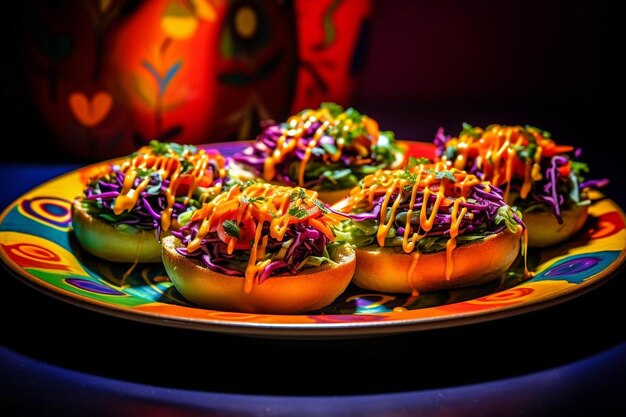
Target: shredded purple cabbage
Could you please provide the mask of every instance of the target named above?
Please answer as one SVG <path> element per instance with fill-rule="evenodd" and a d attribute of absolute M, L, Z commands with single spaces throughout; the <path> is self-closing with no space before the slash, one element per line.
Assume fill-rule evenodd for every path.
<path fill-rule="evenodd" d="M 283 132 L 280 123 L 271 122 L 267 122 L 265 126 L 255 142 L 249 147 L 242 152 L 233 155 L 233 160 L 243 164 L 250 168 L 258 177 L 263 177 L 264 165 L 267 155 L 277 147 L 277 143 Z M 301 162 L 305 156 L 302 150 L 296 148 L 296 151 L 290 154 L 275 166 L 276 175 L 275 179 L 283 183 L 293 185 L 297 185 L 297 179 L 290 178 L 289 171 L 289 165 L 296 159 Z M 311 141 L 315 132 L 323 123 L 318 121 L 309 126 L 301 136 L 302 145 L 305 146 Z M 302 186 L 306 187 L 310 187 L 316 184 L 308 182 Z"/>
<path fill-rule="evenodd" d="M 568 176 L 562 176 L 558 168 L 565 165 L 569 162 L 574 163 L 566 154 L 554 156 L 550 158 L 543 158 L 541 162 L 542 180 L 536 182 L 525 200 L 509 201 L 508 204 L 528 207 L 535 204 L 539 204 L 549 209 L 554 215 L 558 222 L 562 224 L 562 211 L 572 204 L 579 204 L 586 189 L 591 188 L 602 188 L 608 184 L 608 179 L 583 180 L 574 171 Z M 448 143 L 452 137 L 445 134 L 443 128 L 439 128 L 433 140 L 436 147 L 436 156 L 440 159 L 449 152 Z M 490 180 L 478 166 L 475 160 L 469 160 L 465 170 L 469 173 L 475 175 L 482 180 Z M 511 191 L 515 191 L 519 195 L 523 179 L 515 178 L 509 185 Z M 578 147 L 574 152 L 574 157 L 579 158 L 583 151 Z"/>
<path fill-rule="evenodd" d="M 506 226 L 499 215 L 499 210 L 504 207 L 509 208 L 503 197 L 503 192 L 500 188 L 491 186 L 489 190 L 482 184 L 478 184 L 471 189 L 466 202 L 461 202 L 459 206 L 467 208 L 467 214 L 463 217 L 459 226 L 459 234 L 478 233 L 497 233 L 503 230 Z M 419 213 L 424 207 L 423 193 L 417 193 L 414 205 L 410 207 L 410 201 L 406 200 L 398 206 L 395 223 L 397 234 L 404 234 L 406 222 L 398 220 L 398 215 L 403 212 L 404 216 L 411 207 L 414 211 L 410 224 L 415 227 L 414 233 L 420 228 Z M 446 209 L 440 208 L 435 217 L 433 227 L 424 236 L 450 236 L 451 219 L 450 208 Z M 379 198 L 368 211 L 357 213 L 344 213 L 329 206 L 329 210 L 355 221 L 361 221 L 365 219 L 379 219 L 381 205 L 384 198 Z M 436 195 L 431 195 L 426 205 L 427 215 L 431 215 L 432 207 L 436 199 Z M 524 227 L 522 221 L 512 209 L 510 214 L 514 222 Z M 397 193 L 391 196 L 392 202 L 397 197 Z"/>
<path fill-rule="evenodd" d="M 258 283 L 260 284 L 271 276 L 287 273 L 295 275 L 309 256 L 323 257 L 329 240 L 325 235 L 311 226 L 301 223 L 290 224 L 281 242 L 271 237 L 268 223 L 264 223 L 262 235 L 268 235 L 268 242 L 265 253 L 274 254 L 278 253 L 284 242 L 292 241 L 286 251 L 283 259 L 276 259 L 266 266 L 258 277 Z M 236 250 L 232 255 L 227 253 L 227 244 L 219 239 L 216 232 L 209 232 L 202 241 L 199 249 L 190 254 L 185 247 L 197 236 L 201 221 L 191 221 L 178 231 L 172 231 L 172 234 L 180 240 L 183 246 L 177 249 L 178 253 L 184 256 L 194 258 L 199 257 L 203 265 L 210 269 L 227 275 L 243 277 L 251 250 Z"/>
<path fill-rule="evenodd" d="M 558 186 L 559 175 L 558 168 L 567 164 L 569 161 L 567 157 L 558 155 L 551 158 L 551 163 L 546 172 L 545 178 L 548 180 L 543 187 L 543 194 L 534 195 L 535 198 L 546 203 L 551 207 L 552 211 L 559 223 L 562 223 L 561 208 L 565 201 L 564 193 L 559 193 Z"/>
<path fill-rule="evenodd" d="M 333 213 L 348 217 L 352 220 L 357 221 L 371 220 L 378 219 L 380 214 L 381 206 L 384 196 L 376 200 L 371 210 L 357 213 L 352 213 L 346 214 L 339 210 L 334 209 L 333 207 L 326 204 L 326 208 Z"/>
<path fill-rule="evenodd" d="M 346 144 L 341 149 L 341 154 L 336 161 L 330 161 L 327 157 L 339 149 L 336 136 L 328 129 L 318 138 L 315 146 L 311 148 L 302 184 L 300 185 L 296 167 L 306 158 L 306 150 L 319 129 L 323 125 L 323 121 L 318 120 L 309 124 L 298 138 L 297 146 L 291 151 L 285 154 L 282 160 L 274 166 L 274 175 L 271 179 L 287 185 L 317 189 L 321 187 L 334 188 L 340 182 L 340 188 L 346 188 L 356 185 L 358 179 L 378 168 L 390 167 L 395 161 L 395 147 L 393 135 L 389 136 L 390 132 L 386 132 L 389 143 L 385 145 L 380 144 L 384 141 L 379 140 L 378 144 L 371 146 L 370 153 L 367 158 L 372 160 L 367 163 L 354 163 L 363 159 L 356 147 Z M 290 129 L 285 123 L 277 123 L 273 121 L 266 121 L 261 132 L 250 146 L 232 156 L 232 160 L 245 166 L 258 177 L 263 177 L 265 160 L 277 148 L 279 139 Z M 349 170 L 352 175 L 345 175 L 345 170 Z"/>
<path fill-rule="evenodd" d="M 436 147 L 435 152 L 436 158 L 440 158 L 444 155 L 446 148 L 447 142 L 451 139 L 451 135 L 445 135 L 443 127 L 440 127 L 437 132 L 433 141 Z"/>
<path fill-rule="evenodd" d="M 161 221 L 162 213 L 167 207 L 166 191 L 171 181 L 161 179 L 161 174 L 154 172 L 149 174 L 150 180 L 147 187 L 141 193 L 135 206 L 130 210 L 117 215 L 113 210 L 116 199 L 122 190 L 125 178 L 125 174 L 121 171 L 119 166 L 111 166 L 111 172 L 88 185 L 83 192 L 85 202 L 89 203 L 89 210 L 98 217 L 116 226 L 121 225 L 128 225 L 140 230 L 154 230 L 157 237 L 161 235 Z M 176 201 L 172 208 L 172 219 L 177 218 L 180 214 L 188 209 L 188 205 Z M 133 183 L 133 188 L 137 188 L 145 177 L 138 176 Z M 213 184 L 224 183 L 226 178 L 217 178 Z M 217 173 L 217 167 L 210 167 Z"/>

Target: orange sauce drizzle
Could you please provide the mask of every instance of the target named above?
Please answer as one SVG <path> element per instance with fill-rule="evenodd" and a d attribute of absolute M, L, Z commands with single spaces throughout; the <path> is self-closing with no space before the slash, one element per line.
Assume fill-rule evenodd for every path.
<path fill-rule="evenodd" d="M 324 233 L 331 240 L 335 240 L 329 225 L 336 224 L 339 220 L 317 209 L 315 203 L 318 194 L 314 191 L 264 183 L 254 183 L 242 189 L 239 185 L 233 186 L 228 192 L 219 195 L 209 202 L 204 202 L 201 208 L 195 211 L 190 221 L 201 221 L 197 236 L 187 245 L 188 252 L 193 252 L 199 248 L 203 239 L 224 216 L 232 212 L 237 211 L 237 222 L 245 224 L 252 222 L 255 226 L 255 234 L 251 245 L 249 257 L 244 275 L 244 291 L 248 293 L 252 290 L 255 280 L 271 261 L 265 257 L 269 236 L 281 242 L 290 224 L 297 223 L 304 223 Z M 312 215 L 299 218 L 289 213 L 290 209 L 295 208 L 306 211 L 312 210 Z M 263 235 L 263 225 L 269 221 L 269 235 Z M 238 239 L 234 236 L 229 242 L 229 249 L 234 248 Z"/>
<path fill-rule="evenodd" d="M 412 261 L 408 270 L 407 271 L 407 282 L 412 291 L 411 295 L 416 298 L 419 294 L 419 293 L 413 284 L 413 276 L 416 275 L 419 279 L 419 270 L 417 267 L 420 255 L 420 251 L 416 251 L 413 255 Z"/>
<path fill-rule="evenodd" d="M 471 215 L 466 208 L 461 206 L 467 199 L 472 188 L 480 183 L 489 191 L 489 184 L 466 172 L 455 168 L 450 168 L 445 162 L 417 166 L 408 171 L 400 170 L 380 170 L 373 174 L 366 176 L 362 181 L 363 186 L 353 188 L 347 200 L 342 206 L 341 211 L 350 212 L 360 208 L 371 207 L 375 198 L 384 197 L 381 206 L 377 236 L 378 244 L 383 247 L 397 213 L 397 208 L 410 191 L 409 207 L 402 237 L 402 248 L 405 253 L 413 252 L 417 243 L 432 229 L 438 211 L 443 207 L 450 207 L 450 236 L 446 244 L 446 259 L 445 276 L 448 281 L 453 273 L 453 252 L 457 245 L 457 238 L 462 219 Z M 415 297 L 418 293 L 413 284 L 415 273 L 419 274 L 418 265 L 420 252 L 416 250 L 407 273 L 407 281 Z M 417 193 L 422 193 L 424 204 L 419 216 L 419 225 L 416 230 L 412 230 L 411 222 Z M 397 196 L 389 208 L 390 199 L 395 193 Z M 426 203 L 434 198 L 434 202 L 430 205 Z M 442 175 L 442 171 L 447 171 L 446 175 Z M 454 176 L 454 181 L 447 176 Z M 499 146 L 497 150 L 506 149 Z"/>
<path fill-rule="evenodd" d="M 467 212 L 467 208 L 463 207 L 459 213 L 459 204 L 466 201 L 465 197 L 460 197 L 454 201 L 451 216 L 450 237 L 446 244 L 446 265 L 445 276 L 448 281 L 453 273 L 452 263 L 452 253 L 456 246 L 456 238 L 458 235 L 458 231 L 461 221 Z"/>
<path fill-rule="evenodd" d="M 353 121 L 347 118 L 347 114 L 343 111 L 335 118 L 326 107 L 313 110 L 306 110 L 296 115 L 292 115 L 286 122 L 286 126 L 274 149 L 268 149 L 266 158 L 264 162 L 263 175 L 264 180 L 271 181 L 276 177 L 276 165 L 282 162 L 287 155 L 299 149 L 305 152 L 298 169 L 298 186 L 304 186 L 306 167 L 311 158 L 313 150 L 318 144 L 320 139 L 331 126 L 341 127 L 347 134 L 353 127 Z M 361 119 L 366 130 L 371 139 L 371 144 L 367 145 L 356 140 L 349 145 L 358 152 L 359 156 L 353 163 L 357 165 L 365 163 L 370 163 L 371 145 L 376 144 L 380 133 L 377 122 L 362 114 Z M 337 151 L 331 154 L 325 153 L 322 157 L 325 162 L 337 162 L 341 158 L 346 141 L 340 137 L 335 139 Z M 312 124 L 318 122 L 323 122 L 316 130 L 312 139 L 305 145 L 301 137 Z"/>
<path fill-rule="evenodd" d="M 185 198 L 185 203 L 189 200 L 202 181 L 209 186 L 200 199 L 204 199 L 221 191 L 222 185 L 210 186 L 214 180 L 214 175 L 208 164 L 213 159 L 218 167 L 217 177 L 222 178 L 226 176 L 225 159 L 221 154 L 209 154 L 204 150 L 200 150 L 196 153 L 186 150 L 180 155 L 172 150 L 166 155 L 154 154 L 151 146 L 144 146 L 138 150 L 136 155 L 122 163 L 120 169 L 125 175 L 123 186 L 114 203 L 113 210 L 115 214 L 120 214 L 125 211 L 131 210 L 136 205 L 141 194 L 149 184 L 150 178 L 146 176 L 137 187 L 132 187 L 140 171 L 146 170 L 160 173 L 163 180 L 170 180 L 169 185 L 165 191 L 165 195 L 167 204 L 161 215 L 161 225 L 164 231 L 171 227 L 171 218 L 176 197 L 184 176 L 188 181 L 188 188 Z M 181 157 L 191 165 L 191 169 L 188 173 L 182 174 L 183 166 L 179 159 Z"/>
<path fill-rule="evenodd" d="M 456 148 L 456 156 L 453 161 L 448 161 L 444 155 L 441 159 L 456 169 L 463 170 L 473 161 L 484 174 L 483 180 L 488 181 L 496 187 L 503 187 L 504 199 L 508 204 L 512 203 L 510 195 L 510 184 L 512 179 L 519 178 L 522 182 L 520 193 L 520 198 L 526 198 L 534 183 L 542 179 L 540 164 L 544 150 L 555 148 L 554 140 L 544 137 L 540 131 L 534 128 L 525 128 L 521 126 L 509 126 L 493 125 L 486 129 L 475 128 L 478 138 L 466 132 L 451 139 L 446 145 Z M 515 149 L 528 146 L 530 142 L 530 135 L 537 145 L 537 149 L 530 159 L 521 160 Z"/>

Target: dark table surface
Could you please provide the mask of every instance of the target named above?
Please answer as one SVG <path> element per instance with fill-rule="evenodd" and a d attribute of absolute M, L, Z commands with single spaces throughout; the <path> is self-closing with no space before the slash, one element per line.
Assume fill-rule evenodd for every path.
<path fill-rule="evenodd" d="M 622 307 L 626 284 L 626 271 L 622 268 L 601 286 L 574 299 L 530 313 L 472 325 L 368 338 L 319 340 L 288 340 L 230 335 L 147 324 L 96 313 L 57 300 L 26 285 L 7 268 L 0 270 L 2 285 L 2 329 L 0 333 L 0 415 L 19 415 L 28 411 L 43 414 L 106 416 L 121 415 L 303 416 L 373 416 L 625 415 L 626 361 L 626 329 Z M 44 181 L 85 164 L 44 158 L 39 161 L 8 160 L 0 164 L 0 208 L 4 208 L 19 196 Z M 543 122 L 567 134 L 577 131 L 568 127 L 576 112 L 541 118 L 545 109 L 511 114 L 505 109 L 478 109 L 464 119 L 447 118 L 448 128 L 454 132 L 462 121 L 500 120 L 514 124 L 518 120 Z M 399 137 L 431 140 L 438 109 L 390 113 L 375 109 L 388 126 L 397 124 Z M 601 177 L 609 172 L 603 155 L 589 140 L 587 156 Z M 621 178 L 604 191 L 621 206 L 625 207 Z M 592 121 L 573 139 L 582 145 Z M 617 155 L 606 155 L 610 163 L 619 160 Z M 407 123 L 408 114 L 419 114 Z M 410 126 L 424 126 L 420 131 Z"/>

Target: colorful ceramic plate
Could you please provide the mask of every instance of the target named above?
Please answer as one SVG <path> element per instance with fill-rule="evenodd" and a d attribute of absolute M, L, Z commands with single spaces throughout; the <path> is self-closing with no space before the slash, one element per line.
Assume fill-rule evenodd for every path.
<path fill-rule="evenodd" d="M 584 293 L 610 278 L 626 258 L 626 234 L 624 213 L 614 202 L 598 193 L 594 194 L 590 218 L 583 231 L 566 243 L 552 248 L 530 252 L 528 262 L 535 275 L 533 279 L 521 280 L 521 258 L 500 281 L 479 287 L 423 294 L 417 298 L 406 295 L 369 292 L 351 286 L 331 305 L 322 310 L 303 315 L 246 314 L 203 309 L 190 304 L 174 288 L 161 264 L 143 265 L 116 264 L 99 260 L 85 253 L 77 244 L 71 231 L 70 201 L 80 193 L 87 178 L 109 160 L 55 178 L 29 191 L 8 207 L 0 218 L 0 256 L 15 274 L 39 290 L 68 302 L 103 313 L 156 324 L 265 337 L 352 337 L 413 331 L 461 325 L 524 313 L 561 302 Z M 432 156 L 432 144 L 402 141 L 411 155 Z M 245 142 L 211 144 L 227 155 L 244 148 Z M 119 285 L 126 274 L 124 285 Z"/>

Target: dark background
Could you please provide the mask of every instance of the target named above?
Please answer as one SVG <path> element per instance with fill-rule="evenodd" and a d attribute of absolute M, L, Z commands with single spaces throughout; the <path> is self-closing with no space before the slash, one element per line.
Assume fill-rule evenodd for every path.
<path fill-rule="evenodd" d="M 360 108 L 378 118 L 382 127 L 395 130 L 397 137 L 430 141 L 440 125 L 450 134 L 458 134 L 463 122 L 483 126 L 493 123 L 534 125 L 549 131 L 557 142 L 583 147 L 582 159 L 590 163 L 593 178 L 610 178 L 611 184 L 605 191 L 616 198 L 625 190 L 623 176 L 615 174 L 615 166 L 620 166 L 626 146 L 622 137 L 622 99 L 623 71 L 619 60 L 626 48 L 618 38 L 620 12 L 607 1 L 529 1 L 525 2 L 444 0 L 435 2 L 391 0 L 376 2 L 369 55 L 361 86 L 354 100 Z"/>
<path fill-rule="evenodd" d="M 531 102 L 535 100 L 554 99 L 566 100 L 617 97 L 614 84 L 619 72 L 617 41 L 618 10 L 605 1 L 569 1 L 559 0 L 512 2 L 478 0 L 469 2 L 460 0 L 426 1 L 387 0 L 375 2 L 370 54 L 358 100 L 369 101 L 401 100 L 422 102 L 475 101 L 518 101 Z"/>
<path fill-rule="evenodd" d="M 618 85 L 621 81 L 619 57 L 624 51 L 623 44 L 618 44 L 619 13 L 614 1 L 569 1 L 559 0 L 512 2 L 489 0 L 465 1 L 373 0 L 374 10 L 365 67 L 352 104 L 380 121 L 381 126 L 398 132 L 398 137 L 430 141 L 439 125 L 457 134 L 463 121 L 475 124 L 496 123 L 530 123 L 552 132 L 557 141 L 585 146 L 595 140 L 605 142 L 620 130 L 617 121 Z M 40 145 L 29 152 L 3 152 L 2 159 L 49 159 L 67 160 L 73 157 L 55 152 L 51 133 L 42 122 L 30 100 L 23 75 L 20 31 L 21 15 L 33 1 L 3 3 L 3 52 L 0 70 L 3 125 L 6 132 L 16 128 L 14 138 Z"/>
<path fill-rule="evenodd" d="M 378 120 L 382 128 L 395 131 L 398 138 L 430 141 L 440 125 L 450 134 L 458 134 L 462 122 L 483 126 L 491 123 L 535 125 L 551 132 L 556 141 L 583 147 L 583 159 L 593 160 L 592 177 L 612 177 L 607 193 L 616 193 L 625 188 L 622 176 L 610 175 L 624 148 L 619 104 L 621 81 L 619 57 L 624 51 L 624 45 L 618 42 L 619 12 L 609 1 L 567 1 L 563 0 L 512 2 L 485 0 L 470 1 L 454 0 L 432 1 L 390 0 L 373 0 L 374 10 L 366 62 L 352 105 Z M 54 138 L 29 99 L 23 73 L 20 40 L 20 16 L 32 1 L 3 4 L 4 21 L 1 26 L 4 50 L 0 69 L 3 129 L 5 133 L 0 161 L 90 162 L 99 160 L 97 155 L 87 160 L 64 154 L 56 149 Z M 15 152 L 5 145 L 16 142 Z"/>
<path fill-rule="evenodd" d="M 472 116 L 471 106 L 492 106 L 503 110 L 524 106 L 552 106 L 545 110 L 554 111 L 561 107 L 579 107 L 582 112 L 602 114 L 599 109 L 609 110 L 618 98 L 619 56 L 624 52 L 622 44 L 618 46 L 619 11 L 608 1 L 573 1 L 557 0 L 520 2 L 447 0 L 432 2 L 416 0 L 374 0 L 369 47 L 365 68 L 352 104 L 356 106 L 371 105 L 407 107 L 410 114 L 413 106 L 423 107 L 414 110 L 432 109 L 429 121 L 422 121 L 423 113 L 414 113 L 418 119 L 406 133 L 427 135 L 427 140 L 438 125 L 449 120 L 447 106 L 468 106 L 467 119 Z M 23 76 L 20 37 L 20 15 L 33 1 L 28 0 L 3 5 L 5 19 L 2 26 L 4 45 L 1 71 L 3 104 L 7 105 L 3 114 L 36 140 L 47 142 L 49 134 L 29 100 Z M 494 114 L 494 121 L 506 122 L 506 116 Z M 554 135 L 567 142 L 565 135 Z"/>

